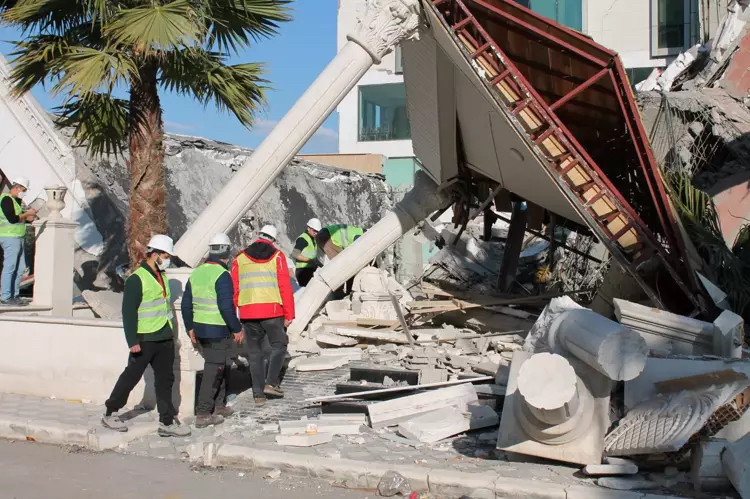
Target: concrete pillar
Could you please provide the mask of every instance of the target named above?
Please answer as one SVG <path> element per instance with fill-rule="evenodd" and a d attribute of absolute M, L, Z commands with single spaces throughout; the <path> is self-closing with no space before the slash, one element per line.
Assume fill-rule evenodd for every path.
<path fill-rule="evenodd" d="M 39 306 L 52 306 L 51 316 L 72 317 L 74 257 L 74 241 L 78 223 L 62 217 L 60 212 L 65 206 L 63 199 L 67 189 L 63 187 L 47 188 L 49 216 L 33 223 L 36 235 L 34 263 L 34 272 L 35 280 L 32 304 Z"/>
<path fill-rule="evenodd" d="M 451 200 L 446 192 L 438 190 L 437 186 L 426 173 L 419 171 L 415 177 L 415 185 L 396 206 L 352 245 L 344 250 L 329 263 L 317 271 L 302 293 L 296 304 L 296 318 L 289 328 L 288 332 L 291 342 L 298 338 L 314 315 L 326 301 L 329 293 L 338 288 L 394 243 L 404 234 L 435 211 L 445 206 Z"/>
<path fill-rule="evenodd" d="M 207 251 L 209 237 L 215 233 L 228 231 L 238 223 L 240 219 L 275 179 L 371 66 L 378 63 L 397 44 L 407 38 L 416 37 L 419 24 L 420 8 L 419 0 L 367 0 L 364 14 L 359 20 L 355 32 L 347 37 L 348 41 L 336 56 L 258 147 L 244 165 L 189 228 L 176 244 L 176 254 L 190 266 L 196 266 Z"/>
<path fill-rule="evenodd" d="M 573 368 L 565 358 L 557 354 L 541 353 L 531 356 L 521 367 L 518 374 L 518 390 L 530 413 L 538 420 L 548 425 L 560 425 L 577 413 L 580 401 L 577 388 L 578 378 Z"/>
<path fill-rule="evenodd" d="M 573 309 L 561 313 L 551 325 L 549 335 L 551 343 L 560 347 L 585 363 L 592 368 L 613 380 L 629 381 L 637 377 L 644 369 L 649 350 L 645 340 L 637 333 L 588 309 Z"/>

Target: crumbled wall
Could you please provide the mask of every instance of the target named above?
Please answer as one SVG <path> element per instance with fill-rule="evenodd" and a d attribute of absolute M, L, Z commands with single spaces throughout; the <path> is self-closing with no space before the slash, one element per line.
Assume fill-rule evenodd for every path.
<path fill-rule="evenodd" d="M 304 229 L 307 220 L 314 216 L 320 218 L 323 224 L 348 223 L 369 227 L 379 220 L 392 206 L 391 192 L 381 175 L 359 173 L 294 159 L 229 234 L 236 249 L 247 247 L 263 224 L 272 223 L 279 229 L 279 246 L 289 255 L 296 238 Z M 168 203 L 169 235 L 177 240 L 250 156 L 253 150 L 200 138 L 168 134 L 165 139 L 165 156 Z M 129 182 L 124 158 L 93 159 L 80 148 L 75 150 L 78 176 L 84 187 L 94 220 L 105 241 L 105 252 L 99 260 L 79 249 L 77 256 L 78 284 L 81 289 L 117 287 L 116 266 L 126 263 L 125 226 L 128 211 L 127 196 Z"/>

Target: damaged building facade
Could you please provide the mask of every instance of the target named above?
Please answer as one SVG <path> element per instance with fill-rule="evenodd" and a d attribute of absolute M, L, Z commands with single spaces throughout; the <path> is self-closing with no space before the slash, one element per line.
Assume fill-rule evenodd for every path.
<path fill-rule="evenodd" d="M 716 25 L 722 56 L 705 49 L 702 65 L 676 77 L 680 87 L 636 100 L 619 54 L 510 0 L 371 0 L 333 61 L 254 152 L 190 137 L 170 136 L 166 142 L 170 212 L 179 257 L 188 265 L 168 272 L 177 308 L 190 267 L 200 263 L 211 233 L 230 230 L 239 245 L 269 219 L 283 227 L 288 245 L 308 216 L 336 210 L 370 226 L 364 235 L 321 269 L 296 298 L 297 316 L 289 329 L 291 342 L 287 376 L 304 386 L 288 404 L 307 415 L 298 420 L 267 408 L 247 409 L 280 448 L 323 446 L 341 439 L 377 438 L 408 447 L 441 445 L 479 434 L 494 447 L 481 458 L 495 466 L 540 459 L 564 464 L 568 474 L 583 470 L 585 489 L 654 489 L 673 494 L 736 489 L 743 497 L 750 494 L 743 452 L 747 447 L 750 376 L 739 290 L 727 288 L 742 256 L 735 243 L 744 229 L 720 223 L 721 266 L 713 269 L 708 245 L 696 235 L 703 218 L 689 219 L 674 172 L 688 172 L 689 187 L 705 190 L 717 213 L 736 214 L 734 200 L 725 205 L 713 186 L 742 173 L 746 155 L 742 144 L 744 103 L 734 92 L 743 84 L 732 64 L 744 55 L 744 3 L 730 3 L 726 22 Z M 409 193 L 393 204 L 382 179 L 327 168 L 293 159 L 308 137 L 375 63 L 400 43 L 413 149 L 422 164 Z M 83 196 L 74 194 L 64 223 L 50 219 L 47 226 L 73 236 L 90 223 L 76 209 L 88 213 L 107 251 L 120 251 L 113 219 L 122 224 L 125 186 L 122 162 L 91 162 L 57 140 L 53 145 L 74 158 Z M 1 333 L 32 323 L 43 340 L 60 333 L 90 334 L 96 347 L 107 353 L 123 348 L 117 320 L 65 316 L 44 300 L 43 290 L 66 284 L 64 272 L 35 284 L 33 308 L 0 313 Z M 24 371 L 12 346 L 0 358 L 4 391 L 87 399 L 98 404 L 115 373 L 99 363 L 96 382 L 87 385 L 58 358 L 49 357 L 50 372 L 66 383 Z M 421 276 L 399 282 L 388 269 L 368 265 L 403 236 L 417 231 L 437 249 Z M 180 332 L 180 413 L 190 415 L 202 359 Z M 238 464 L 242 455 L 225 440 L 199 445 L 205 464 Z M 93 285 L 110 286 L 98 274 L 116 258 L 113 252 L 89 271 Z M 42 238 L 36 251 L 58 262 L 61 251 Z M 352 295 L 333 302 L 329 294 L 353 277 Z M 113 218 L 97 221 L 97 201 Z M 401 475 L 410 491 L 421 488 Z M 186 202 L 199 197 L 203 206 Z"/>

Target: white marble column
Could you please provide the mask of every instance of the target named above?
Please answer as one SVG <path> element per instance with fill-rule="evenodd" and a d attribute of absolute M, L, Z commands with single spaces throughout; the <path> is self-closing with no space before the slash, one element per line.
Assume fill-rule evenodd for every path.
<path fill-rule="evenodd" d="M 64 198 L 66 188 L 62 187 L 46 188 L 48 195 L 47 207 L 49 211 L 49 216 L 33 223 L 36 236 L 34 262 L 34 288 L 32 304 L 38 306 L 52 306 L 51 316 L 72 317 L 73 283 L 75 240 L 75 234 L 78 227 L 78 223 L 63 217 L 60 212 L 65 207 Z M 52 192 L 56 195 L 53 199 Z"/>
<path fill-rule="evenodd" d="M 287 331 L 291 341 L 296 340 L 315 314 L 325 302 L 330 292 L 337 289 L 406 233 L 432 213 L 445 206 L 451 200 L 447 192 L 438 190 L 438 187 L 425 172 L 419 171 L 415 177 L 415 185 L 395 207 L 353 244 L 340 253 L 329 263 L 317 271 L 302 293 L 296 304 L 296 318 Z"/>
<path fill-rule="evenodd" d="M 238 223 L 241 218 L 263 193 L 371 66 L 380 62 L 381 58 L 403 39 L 416 37 L 419 24 L 420 6 L 419 0 L 367 0 L 365 12 L 359 20 L 355 32 L 347 37 L 348 41 L 336 56 L 258 147 L 247 161 L 179 240 L 176 246 L 177 255 L 189 265 L 196 266 L 207 250 L 209 238 L 215 233 L 228 231 Z"/>

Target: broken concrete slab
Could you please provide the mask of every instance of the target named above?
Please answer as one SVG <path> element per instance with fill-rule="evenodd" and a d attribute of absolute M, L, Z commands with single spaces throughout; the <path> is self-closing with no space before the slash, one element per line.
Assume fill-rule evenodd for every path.
<path fill-rule="evenodd" d="M 721 459 L 721 454 L 729 443 L 727 441 L 718 439 L 702 440 L 691 452 L 691 464 L 690 475 L 695 490 L 709 492 L 719 492 L 731 489 L 732 486 L 724 471 Z"/>
<path fill-rule="evenodd" d="M 454 406 L 463 411 L 467 410 L 469 404 L 478 400 L 474 387 L 470 384 L 461 384 L 386 401 L 375 403 L 368 406 L 368 411 L 371 428 L 379 428 L 397 424 L 421 414 L 445 407 Z"/>
<path fill-rule="evenodd" d="M 733 399 L 750 385 L 750 380 L 745 375 L 743 379 L 706 387 L 661 395 L 637 405 L 626 414 L 617 427 L 605 438 L 605 451 L 606 455 L 623 456 L 678 451 L 687 443 L 689 439 L 705 425 L 717 409 Z"/>
<path fill-rule="evenodd" d="M 356 320 L 356 315 L 351 310 L 351 301 L 347 298 L 342 300 L 338 300 L 330 301 L 325 304 L 325 313 L 329 320 L 334 321 L 347 321 Z"/>
<path fill-rule="evenodd" d="M 624 475 L 633 475 L 638 473 L 638 466 L 632 463 L 625 464 L 610 464 L 588 465 L 583 468 L 583 474 L 590 476 L 601 476 Z"/>
<path fill-rule="evenodd" d="M 750 377 L 750 360 L 721 360 L 706 358 L 655 358 L 651 357 L 647 359 L 645 368 L 639 377 L 625 383 L 625 393 L 624 404 L 627 411 L 639 403 L 651 399 L 657 395 L 655 383 L 661 381 L 731 369 L 744 374 Z"/>
<path fill-rule="evenodd" d="M 115 320 L 122 320 L 122 298 L 123 294 L 107 290 L 98 291 L 88 290 L 84 290 L 81 294 L 96 315 L 102 319 Z"/>
<path fill-rule="evenodd" d="M 301 434 L 311 431 L 324 434 L 343 435 L 352 435 L 360 433 L 362 423 L 343 420 L 297 420 L 293 421 L 279 421 L 280 434 L 284 435 Z"/>
<path fill-rule="evenodd" d="M 729 480 L 742 498 L 750 497 L 750 461 L 747 460 L 750 455 L 750 436 L 747 436 L 736 442 L 728 444 L 726 448 L 721 455 L 721 459 L 724 471 Z"/>
<path fill-rule="evenodd" d="M 339 348 L 324 348 L 320 350 L 319 355 L 321 357 L 338 357 L 345 358 L 351 361 L 356 360 L 362 360 L 363 356 L 363 353 L 361 349 L 357 347 L 343 347 Z"/>
<path fill-rule="evenodd" d="M 330 333 L 321 332 L 314 335 L 314 340 L 320 344 L 336 346 L 353 346 L 358 343 L 357 339 Z"/>
<path fill-rule="evenodd" d="M 357 423 L 361 425 L 367 425 L 367 417 L 365 414 L 357 413 L 332 413 L 330 414 L 320 414 L 317 420 L 326 422 L 333 421 L 340 421 L 352 423 Z"/>
<path fill-rule="evenodd" d="M 327 356 L 307 357 L 309 358 L 300 359 L 294 366 L 295 370 L 300 372 L 317 371 L 332 370 L 347 364 L 349 360 L 348 356 L 341 356 L 325 355 Z"/>
<path fill-rule="evenodd" d="M 499 421 L 497 414 L 492 408 L 480 405 L 470 405 L 468 413 L 455 407 L 446 407 L 429 412 L 403 422 L 399 424 L 398 432 L 406 438 L 425 443 L 431 443 L 471 430 L 497 425 Z"/>
<path fill-rule="evenodd" d="M 355 327 L 333 326 L 325 326 L 326 332 L 332 333 L 341 336 L 356 338 L 360 339 L 381 341 L 399 344 L 407 344 L 408 342 L 403 333 L 400 332 L 377 330 Z M 388 306 L 392 308 L 392 306 L 389 301 Z"/>
<path fill-rule="evenodd" d="M 661 487 L 659 483 L 649 480 L 641 478 L 604 477 L 597 479 L 596 482 L 599 486 L 615 490 L 646 490 L 657 489 Z"/>
<path fill-rule="evenodd" d="M 277 444 L 286 446 L 301 447 L 308 447 L 330 442 L 332 441 L 333 435 L 329 433 L 314 433 L 312 434 L 280 434 L 275 437 Z"/>
<path fill-rule="evenodd" d="M 672 313 L 658 309 L 615 298 L 614 303 L 616 316 L 619 322 L 640 334 L 644 339 L 652 351 L 665 352 L 681 355 L 707 355 L 714 354 L 714 325 L 710 323 Z"/>
<path fill-rule="evenodd" d="M 499 432 L 497 447 L 509 453 L 522 454 L 584 465 L 601 463 L 604 436 L 609 424 L 609 396 L 612 382 L 606 377 L 577 359 L 568 360 L 577 377 L 576 395 L 577 401 L 567 405 L 572 410 L 567 419 L 558 424 L 550 424 L 539 418 L 548 416 L 551 421 L 562 419 L 565 415 L 560 411 L 531 411 L 519 389 L 519 372 L 523 366 L 532 356 L 530 352 L 518 351 L 514 353 L 509 377 Z M 537 401 L 538 405 L 545 406 L 545 402 Z M 556 397 L 558 401 L 555 405 L 559 405 L 559 400 L 566 397 Z M 529 387 L 529 394 L 536 393 Z M 543 396 L 543 392 L 537 392 L 536 395 Z M 571 401 L 576 397 L 567 397 Z M 546 384 L 552 380 L 545 379 Z"/>
<path fill-rule="evenodd" d="M 714 354 L 726 358 L 742 358 L 742 346 L 744 339 L 744 321 L 742 317 L 730 311 L 724 310 L 714 322 Z"/>

